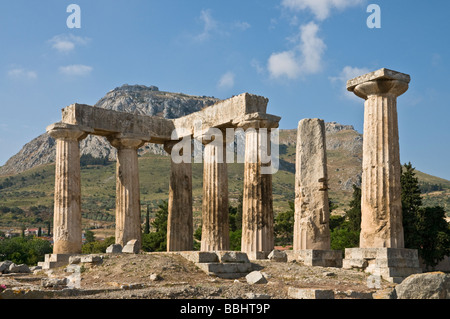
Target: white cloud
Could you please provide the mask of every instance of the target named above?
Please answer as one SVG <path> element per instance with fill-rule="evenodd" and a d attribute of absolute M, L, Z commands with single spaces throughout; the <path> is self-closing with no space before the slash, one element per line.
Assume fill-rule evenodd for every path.
<path fill-rule="evenodd" d="M 250 63 L 251 66 L 255 69 L 258 74 L 264 74 L 265 70 L 263 66 L 261 66 L 260 62 L 258 60 L 254 59 L 252 59 Z"/>
<path fill-rule="evenodd" d="M 8 76 L 12 78 L 19 79 L 25 79 L 32 80 L 37 78 L 37 74 L 35 71 L 31 71 L 21 68 L 16 68 L 8 71 Z"/>
<path fill-rule="evenodd" d="M 318 20 L 322 21 L 329 17 L 332 11 L 336 9 L 338 10 L 342 10 L 348 7 L 355 6 L 363 3 L 366 0 L 282 0 L 282 6 L 283 6 L 294 11 L 300 11 L 308 9 L 313 13 Z"/>
<path fill-rule="evenodd" d="M 329 77 L 329 80 L 333 83 L 337 84 L 342 90 L 342 94 L 346 97 L 351 99 L 360 101 L 360 97 L 359 99 L 354 93 L 347 91 L 346 86 L 347 81 L 370 72 L 370 70 L 369 69 L 364 67 L 362 68 L 347 66 L 345 66 L 341 71 L 339 75 L 335 77 Z"/>
<path fill-rule="evenodd" d="M 233 27 L 238 29 L 244 31 L 250 28 L 252 26 L 248 23 L 246 22 L 242 22 L 238 21 L 240 22 L 235 22 L 233 25 Z"/>
<path fill-rule="evenodd" d="M 294 51 L 286 51 L 279 53 L 273 53 L 270 57 L 268 63 L 268 69 L 272 77 L 277 78 L 282 76 L 286 76 L 291 79 L 294 79 L 298 77 L 301 71 L 301 67 L 300 67 L 298 59 L 295 55 L 296 55 Z"/>
<path fill-rule="evenodd" d="M 319 26 L 313 22 L 301 26 L 299 34 L 291 40 L 296 44 L 293 49 L 278 53 L 273 53 L 268 60 L 268 69 L 272 77 L 277 78 L 284 76 L 286 76 L 290 79 L 296 79 L 301 75 L 318 73 L 322 68 L 322 59 L 326 46 L 323 40 L 318 37 Z"/>
<path fill-rule="evenodd" d="M 212 17 L 211 10 L 207 9 L 208 10 L 203 10 L 201 11 L 200 20 L 202 21 L 203 25 L 203 31 L 195 37 L 198 41 L 203 41 L 209 38 L 212 31 L 216 30 L 218 24 L 216 20 Z"/>
<path fill-rule="evenodd" d="M 86 45 L 89 43 L 90 39 L 86 37 L 81 37 L 70 34 L 68 35 L 59 35 L 55 36 L 51 39 L 48 41 L 52 44 L 52 48 L 56 50 L 61 53 L 68 53 L 74 50 L 76 46 L 82 45 Z"/>
<path fill-rule="evenodd" d="M 79 65 L 75 65 L 61 66 L 59 69 L 60 72 L 66 75 L 73 76 L 84 76 L 90 74 L 93 68 L 90 66 L 83 65 L 77 64 Z"/>
<path fill-rule="evenodd" d="M 220 79 L 218 83 L 218 88 L 225 89 L 230 89 L 234 86 L 235 80 L 235 75 L 233 72 L 229 71 L 230 72 L 225 73 Z"/>

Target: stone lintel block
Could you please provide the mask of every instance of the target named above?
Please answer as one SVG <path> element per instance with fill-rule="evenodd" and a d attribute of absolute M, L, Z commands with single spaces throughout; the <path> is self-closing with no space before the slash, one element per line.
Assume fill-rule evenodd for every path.
<path fill-rule="evenodd" d="M 173 121 L 159 117 L 153 116 L 140 115 L 110 110 L 105 109 L 83 104 L 76 103 L 66 107 L 62 111 L 62 122 L 68 124 L 80 126 L 88 128 L 96 134 L 105 136 L 118 133 L 132 134 L 139 137 L 144 140 L 150 141 L 154 143 L 162 142 L 171 139 L 171 134 L 174 128 Z"/>
<path fill-rule="evenodd" d="M 334 299 L 334 291 L 332 290 L 321 289 L 301 288 L 289 287 L 288 291 L 288 295 L 290 298 L 297 299 Z"/>
<path fill-rule="evenodd" d="M 371 81 L 375 81 L 396 80 L 401 81 L 406 83 L 410 83 L 410 76 L 406 74 L 391 70 L 389 69 L 383 68 L 378 70 L 377 70 L 357 77 L 347 81 L 347 90 L 352 91 L 360 84 Z"/>
<path fill-rule="evenodd" d="M 247 93 L 244 93 L 219 102 L 198 112 L 179 118 L 173 120 L 176 129 L 183 129 L 185 132 L 177 132 L 179 138 L 188 135 L 202 136 L 202 130 L 215 127 L 216 128 L 224 127 L 228 125 L 234 126 L 238 124 L 241 120 L 249 117 L 253 119 L 260 119 L 278 122 L 280 118 L 273 116 L 266 116 L 266 112 L 268 103 L 268 98 Z M 257 118 L 253 115 L 248 115 L 251 114 L 258 114 Z M 195 125 L 201 123 L 201 127 Z"/>

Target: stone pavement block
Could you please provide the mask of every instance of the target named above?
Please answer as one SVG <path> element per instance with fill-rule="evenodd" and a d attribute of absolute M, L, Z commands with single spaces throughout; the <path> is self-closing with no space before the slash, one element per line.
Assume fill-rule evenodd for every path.
<path fill-rule="evenodd" d="M 317 289 L 305 288 L 301 288 L 289 287 L 288 294 L 289 297 L 295 299 L 334 299 L 334 291 L 332 290 Z"/>

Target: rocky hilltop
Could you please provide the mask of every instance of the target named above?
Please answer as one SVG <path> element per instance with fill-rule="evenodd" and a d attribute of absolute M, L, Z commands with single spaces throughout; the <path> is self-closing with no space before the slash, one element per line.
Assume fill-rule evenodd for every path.
<path fill-rule="evenodd" d="M 216 103 L 219 99 L 203 96 L 193 96 L 180 93 L 175 93 L 160 91 L 157 86 L 131 85 L 126 84 L 109 92 L 95 104 L 96 107 L 142 115 L 159 116 L 170 119 L 184 116 L 200 110 Z M 54 161 L 56 154 L 56 145 L 54 139 L 50 137 L 46 132 L 25 145 L 20 152 L 9 159 L 4 166 L 0 168 L 0 176 L 13 175 L 27 170 L 39 165 L 46 164 Z M 116 151 L 104 137 L 96 136 L 91 135 L 80 143 L 81 155 L 90 154 L 94 157 L 99 158 L 107 158 L 114 161 L 116 156 Z M 160 145 L 148 144 L 140 149 L 140 153 L 150 152 L 157 154 L 165 154 Z"/>

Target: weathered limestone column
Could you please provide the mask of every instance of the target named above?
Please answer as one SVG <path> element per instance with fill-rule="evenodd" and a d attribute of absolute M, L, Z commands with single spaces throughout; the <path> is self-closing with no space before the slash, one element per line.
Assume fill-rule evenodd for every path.
<path fill-rule="evenodd" d="M 193 231 L 192 188 L 192 166 L 191 162 L 186 162 L 176 163 L 171 159 L 171 171 L 169 187 L 168 215 L 167 236 L 167 251 L 186 251 L 193 250 Z M 172 149 L 179 141 L 172 141 L 164 144 L 164 148 L 168 154 L 172 154 Z"/>
<path fill-rule="evenodd" d="M 262 163 L 261 155 L 270 156 L 270 129 L 267 129 L 267 124 L 260 121 L 251 121 L 240 126 L 245 130 L 245 153 L 244 176 L 242 230 L 241 251 L 246 252 L 250 259 L 265 259 L 274 247 L 274 220 L 272 190 L 272 174 L 262 174 L 261 168 L 265 166 L 270 166 L 271 162 Z M 264 127 L 267 130 L 259 130 Z"/>
<path fill-rule="evenodd" d="M 410 81 L 409 75 L 385 69 L 380 70 L 349 80 L 346 88 L 365 100 L 364 125 L 363 158 L 362 166 L 363 170 L 361 191 L 362 195 L 361 209 L 362 213 L 360 244 L 360 248 L 376 248 L 380 247 L 395 248 L 403 248 L 404 244 L 402 220 L 401 191 L 400 177 L 401 173 L 397 112 L 397 97 L 406 92 Z"/>
<path fill-rule="evenodd" d="M 117 148 L 116 179 L 116 231 L 115 235 L 116 243 L 125 246 L 127 242 L 134 239 L 138 241 L 140 247 L 141 244 L 141 223 L 140 200 L 139 170 L 138 163 L 138 157 L 137 150 L 145 143 L 143 140 L 130 136 L 119 135 L 107 137 L 113 147 Z"/>
<path fill-rule="evenodd" d="M 81 182 L 79 141 L 88 135 L 76 126 L 66 124 L 58 123 L 50 126 L 47 129 L 48 134 L 56 140 L 55 183 L 54 206 L 54 215 L 53 238 L 54 242 L 53 251 L 54 254 L 74 254 L 81 253 L 82 241 L 81 208 Z"/>
<path fill-rule="evenodd" d="M 297 137 L 296 165 L 295 186 L 295 222 L 294 229 L 293 250 L 303 250 L 307 249 L 324 250 L 330 250 L 330 244 L 329 213 L 327 162 L 326 152 L 325 129 L 324 121 L 319 119 L 304 119 L 299 122 Z"/>
<path fill-rule="evenodd" d="M 225 134 L 223 134 L 222 142 L 210 142 L 203 140 L 205 145 L 204 152 L 203 187 L 202 220 L 202 228 L 201 251 L 212 251 L 229 250 L 230 243 L 229 240 L 228 200 L 228 175 L 226 159 Z"/>

